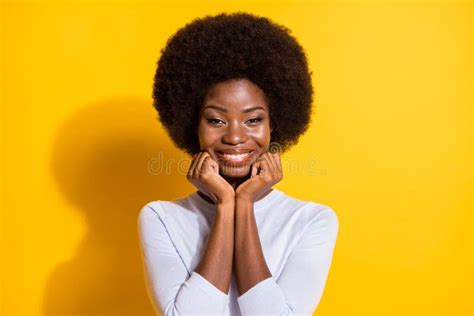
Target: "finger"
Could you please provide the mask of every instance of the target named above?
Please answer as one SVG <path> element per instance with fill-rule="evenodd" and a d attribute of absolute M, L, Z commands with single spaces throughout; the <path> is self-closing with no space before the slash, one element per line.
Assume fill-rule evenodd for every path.
<path fill-rule="evenodd" d="M 279 153 L 274 154 L 276 155 L 276 160 L 278 165 L 281 171 L 282 169 L 282 167 L 281 154 Z"/>
<path fill-rule="evenodd" d="M 257 169 L 257 175 L 261 176 L 266 175 L 271 171 L 270 166 L 269 168 L 268 161 L 263 157 L 259 159 L 259 163 Z"/>
<path fill-rule="evenodd" d="M 193 160 L 191 164 L 191 166 L 189 170 L 188 174 L 190 177 L 194 177 L 195 169 L 196 166 L 199 160 L 200 155 L 201 157 L 202 152 L 199 152 L 193 156 Z"/>
<path fill-rule="evenodd" d="M 251 178 L 257 175 L 259 168 L 260 164 L 260 160 L 256 159 L 258 160 L 252 164 L 251 174 Z"/>
<path fill-rule="evenodd" d="M 195 164 L 196 157 L 200 154 L 198 153 L 194 154 L 193 154 L 191 158 L 192 159 L 190 165 L 188 169 L 187 176 L 190 177 L 192 176 L 193 169 Z"/>
<path fill-rule="evenodd" d="M 276 161 L 279 169 L 280 177 L 280 181 L 283 177 L 283 169 L 282 164 L 281 155 L 280 153 L 276 153 L 275 156 Z"/>
<path fill-rule="evenodd" d="M 277 174 L 281 174 L 282 173 L 281 166 L 281 162 L 279 153 L 271 153 L 270 156 L 274 164 L 274 169 Z"/>
<path fill-rule="evenodd" d="M 213 158 L 209 155 L 204 158 L 201 166 L 201 171 L 202 169 L 203 174 L 207 174 L 216 173 L 216 163 Z"/>
<path fill-rule="evenodd" d="M 265 171 L 268 171 L 272 176 L 274 173 L 274 168 L 272 160 L 269 155 L 269 153 L 266 153 L 262 155 L 262 159 L 264 159 L 265 165 Z"/>
<path fill-rule="evenodd" d="M 273 173 L 278 171 L 278 167 L 274 157 L 274 154 L 270 152 L 268 152 L 266 156 L 270 162 L 272 167 L 272 173 Z"/>
<path fill-rule="evenodd" d="M 209 154 L 208 152 L 203 152 L 199 159 L 197 164 L 196 169 L 198 173 L 199 174 L 203 174 L 202 166 L 204 161 L 211 156 Z"/>

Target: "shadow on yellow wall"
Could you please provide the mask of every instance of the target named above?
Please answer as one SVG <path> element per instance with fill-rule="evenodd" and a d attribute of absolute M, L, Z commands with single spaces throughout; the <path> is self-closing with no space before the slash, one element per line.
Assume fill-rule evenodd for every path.
<path fill-rule="evenodd" d="M 131 314 L 154 315 L 146 293 L 136 228 L 138 210 L 150 200 L 175 198 L 188 192 L 185 176 L 175 172 L 158 172 L 156 161 L 152 170 L 148 165 L 160 153 L 176 156 L 176 149 L 172 147 L 163 134 L 159 135 L 156 113 L 148 101 L 130 98 L 122 98 L 115 101 L 100 102 L 86 107 L 68 119 L 57 133 L 51 159 L 51 171 L 60 189 L 65 196 L 84 217 L 86 228 L 85 235 L 72 259 L 57 266 L 49 277 L 45 291 L 43 308 L 44 316 L 59 313 L 63 315 L 101 313 L 113 315 Z M 53 219 L 57 224 L 62 221 Z"/>

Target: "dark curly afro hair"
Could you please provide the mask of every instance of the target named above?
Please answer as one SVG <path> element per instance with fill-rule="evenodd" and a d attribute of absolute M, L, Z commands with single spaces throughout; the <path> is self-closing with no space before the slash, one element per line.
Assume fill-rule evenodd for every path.
<path fill-rule="evenodd" d="M 154 106 L 159 113 L 158 117 L 173 141 L 179 148 L 192 155 L 201 151 L 197 131 L 201 106 L 207 92 L 212 85 L 232 79 L 248 79 L 264 91 L 269 107 L 270 122 L 272 127 L 271 142 L 278 146 L 281 153 L 297 143 L 300 136 L 305 133 L 310 124 L 313 89 L 311 82 L 311 75 L 304 50 L 291 34 L 291 30 L 266 18 L 243 12 L 236 12 L 198 18 L 187 24 L 168 39 L 166 46 L 162 50 L 154 80 L 153 92 Z"/>

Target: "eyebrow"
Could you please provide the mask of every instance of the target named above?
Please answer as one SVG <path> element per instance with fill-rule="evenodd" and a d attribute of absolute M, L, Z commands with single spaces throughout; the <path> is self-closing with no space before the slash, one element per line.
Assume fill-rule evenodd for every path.
<path fill-rule="evenodd" d="M 213 105 L 207 105 L 204 109 L 210 108 L 223 112 L 227 112 L 229 111 L 225 108 L 219 106 Z M 265 110 L 264 108 L 260 106 L 255 106 L 257 107 L 252 107 L 242 110 L 242 113 L 246 113 L 254 111 L 261 109 L 261 110 Z"/>

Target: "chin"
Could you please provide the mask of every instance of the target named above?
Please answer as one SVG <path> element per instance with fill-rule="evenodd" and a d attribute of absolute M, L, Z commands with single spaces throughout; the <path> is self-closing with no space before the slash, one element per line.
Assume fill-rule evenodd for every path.
<path fill-rule="evenodd" d="M 219 173 L 228 177 L 236 178 L 240 178 L 248 176 L 250 171 L 250 165 L 245 165 L 239 166 L 233 165 L 235 166 L 225 165 L 219 165 Z"/>

